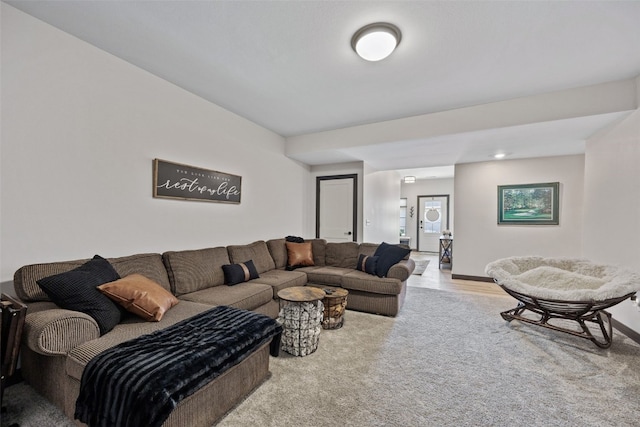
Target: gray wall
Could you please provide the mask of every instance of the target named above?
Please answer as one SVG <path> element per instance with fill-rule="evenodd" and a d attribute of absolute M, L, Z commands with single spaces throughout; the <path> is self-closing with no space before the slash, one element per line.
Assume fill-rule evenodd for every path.
<path fill-rule="evenodd" d="M 97 253 L 106 256 L 247 243 L 254 240 L 308 234 L 310 172 L 308 168 L 284 156 L 284 138 L 263 128 L 2 3 L 2 64 L 1 255 L 1 282 L 10 281 L 15 270 L 24 264 L 90 257 Z M 238 205 L 203 202 L 178 201 L 152 198 L 152 158 L 158 158 L 242 176 L 242 203 Z"/>
<path fill-rule="evenodd" d="M 582 216 L 584 169 L 584 155 L 575 155 L 532 159 L 496 161 L 456 165 L 455 172 L 455 224 L 453 266 L 453 274 L 476 276 L 485 276 L 484 269 L 487 263 L 502 257 L 534 255 L 553 257 L 578 257 L 582 255 Z M 560 223 L 556 226 L 497 225 L 497 185 L 560 182 Z"/>
<path fill-rule="evenodd" d="M 640 162 L 640 111 L 637 110 L 616 126 L 604 133 L 587 141 L 585 160 L 584 246 L 584 256 L 595 261 L 623 266 L 640 273 L 640 174 L 638 166 Z M 640 334 L 640 309 L 632 301 L 627 300 L 610 309 L 615 318 Z"/>

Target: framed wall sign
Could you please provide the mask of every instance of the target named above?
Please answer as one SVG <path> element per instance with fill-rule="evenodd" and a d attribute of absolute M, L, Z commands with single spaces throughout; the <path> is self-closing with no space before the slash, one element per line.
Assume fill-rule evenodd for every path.
<path fill-rule="evenodd" d="M 516 185 L 508 185 L 498 186 L 498 224 L 546 225 L 559 225 L 559 182 L 547 183 Z"/>
<path fill-rule="evenodd" d="M 229 203 L 239 204 L 241 199 L 241 177 L 225 173 L 167 161 L 158 159 L 153 159 L 153 197 L 187 200 Z"/>

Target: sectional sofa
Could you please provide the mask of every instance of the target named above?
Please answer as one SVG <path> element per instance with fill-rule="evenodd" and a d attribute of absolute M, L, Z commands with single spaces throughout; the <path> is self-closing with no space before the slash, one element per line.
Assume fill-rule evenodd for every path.
<path fill-rule="evenodd" d="M 107 259 L 121 278 L 143 275 L 175 296 L 179 302 L 165 312 L 159 321 L 148 321 L 134 315 L 126 316 L 105 334 L 92 316 L 79 311 L 64 309 L 52 302 L 37 282 L 41 279 L 76 269 L 88 261 L 81 260 L 29 265 L 20 268 L 14 275 L 15 292 L 28 306 L 23 339 L 21 362 L 23 376 L 39 393 L 64 410 L 65 414 L 73 419 L 83 371 L 91 359 L 102 352 L 128 340 L 165 328 L 217 306 L 228 306 L 260 313 L 274 319 L 278 316 L 279 306 L 277 295 L 279 290 L 294 286 L 340 286 L 349 290 L 348 309 L 390 316 L 398 314 L 406 295 L 406 282 L 416 266 L 407 254 L 402 260 L 390 267 L 383 277 L 356 269 L 358 262 L 374 255 L 379 245 L 366 243 L 328 243 L 321 239 L 309 240 L 312 260 L 297 268 L 289 265 L 291 254 L 284 238 L 242 245 L 135 255 Z M 264 344 L 249 356 L 179 403 L 163 424 L 167 426 L 209 426 L 219 419 L 269 376 L 269 344 Z M 231 286 L 225 284 L 225 266 L 243 265 L 250 260 L 252 265 L 250 279 Z"/>

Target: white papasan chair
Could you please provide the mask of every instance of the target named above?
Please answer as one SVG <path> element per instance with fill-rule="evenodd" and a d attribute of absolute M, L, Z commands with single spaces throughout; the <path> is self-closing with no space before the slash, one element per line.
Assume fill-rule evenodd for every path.
<path fill-rule="evenodd" d="M 501 315 L 506 321 L 517 320 L 564 332 L 590 340 L 603 349 L 611 346 L 612 338 L 611 314 L 604 310 L 634 295 L 640 288 L 640 274 L 611 265 L 596 264 L 584 259 L 558 258 L 548 258 L 529 256 L 505 258 L 489 263 L 484 270 L 504 290 L 519 301 L 517 308 L 502 312 Z M 602 338 L 595 336 L 587 323 L 597 325 Z M 566 320 L 576 321 L 580 328 L 566 327 Z M 539 316 L 531 316 L 526 310 Z M 557 322 L 553 319 L 565 319 Z"/>

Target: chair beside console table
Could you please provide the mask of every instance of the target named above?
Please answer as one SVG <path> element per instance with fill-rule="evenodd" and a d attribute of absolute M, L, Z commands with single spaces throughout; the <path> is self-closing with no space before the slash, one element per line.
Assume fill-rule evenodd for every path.
<path fill-rule="evenodd" d="M 1 348 L 1 374 L 0 397 L 0 403 L 2 402 L 6 382 L 15 372 L 19 354 L 22 334 L 27 309 L 26 305 L 14 298 L 3 293 L 0 298 L 0 312 Z"/>

